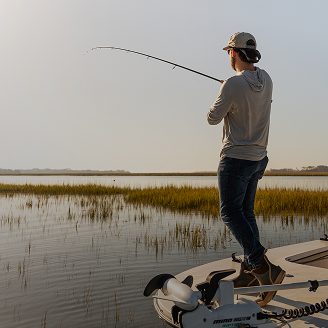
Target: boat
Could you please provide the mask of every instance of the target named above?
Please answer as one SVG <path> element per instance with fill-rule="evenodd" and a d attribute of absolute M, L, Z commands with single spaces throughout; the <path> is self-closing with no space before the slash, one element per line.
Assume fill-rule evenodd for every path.
<path fill-rule="evenodd" d="M 275 248 L 267 250 L 267 255 L 271 262 L 283 268 L 286 272 L 285 279 L 281 285 L 234 288 L 232 280 L 239 274 L 241 262 L 234 255 L 230 258 L 219 260 L 184 271 L 175 276 L 165 273 L 154 277 L 147 285 L 144 292 L 145 297 L 152 295 L 155 309 L 159 317 L 170 326 L 177 328 L 227 327 L 246 328 L 274 328 L 279 327 L 299 328 L 306 327 L 311 328 L 328 327 L 328 236 L 317 240 Z M 260 291 L 271 291 L 277 290 L 275 297 L 265 306 L 260 308 L 254 300 Z"/>

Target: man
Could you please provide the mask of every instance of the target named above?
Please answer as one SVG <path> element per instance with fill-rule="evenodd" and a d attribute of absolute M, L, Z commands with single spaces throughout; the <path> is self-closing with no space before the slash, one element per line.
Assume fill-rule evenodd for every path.
<path fill-rule="evenodd" d="M 285 276 L 285 271 L 270 262 L 265 254 L 266 250 L 261 244 L 257 225 L 254 213 L 254 204 L 258 180 L 262 178 L 268 162 L 267 149 L 273 83 L 267 72 L 253 65 L 259 61 L 261 56 L 256 47 L 256 41 L 253 35 L 243 32 L 234 34 L 230 39 L 228 46 L 222 49 L 228 51 L 231 67 L 238 73 L 224 82 L 216 100 L 207 115 L 207 120 L 210 125 L 219 124 L 224 118 L 223 135 L 222 140 L 223 144 L 218 171 L 221 217 L 236 239 L 243 248 L 244 252 L 244 262 L 242 262 L 239 276 L 234 281 L 235 287 L 244 287 L 258 284 L 263 285 L 278 284 L 282 282 Z M 261 306 L 266 305 L 274 296 L 276 292 L 266 292 L 260 294 L 255 301 Z"/>

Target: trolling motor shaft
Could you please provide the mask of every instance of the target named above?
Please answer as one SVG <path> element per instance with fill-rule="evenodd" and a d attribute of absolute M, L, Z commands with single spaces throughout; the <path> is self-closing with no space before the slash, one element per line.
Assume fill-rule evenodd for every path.
<path fill-rule="evenodd" d="M 320 281 L 315 280 L 313 281 L 310 280 L 306 282 L 293 283 L 289 284 L 269 285 L 258 286 L 250 287 L 235 288 L 234 290 L 234 294 L 247 294 L 261 292 L 277 291 L 282 290 L 287 290 L 303 288 L 309 288 L 310 291 L 314 291 L 315 292 L 318 287 L 321 286 L 328 286 L 328 280 L 324 280 Z"/>

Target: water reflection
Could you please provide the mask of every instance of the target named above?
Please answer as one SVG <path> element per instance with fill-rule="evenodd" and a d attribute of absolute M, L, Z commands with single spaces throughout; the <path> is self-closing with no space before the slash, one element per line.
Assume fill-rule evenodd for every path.
<path fill-rule="evenodd" d="M 234 252 L 242 254 L 239 246 L 219 219 L 206 219 L 196 215 L 175 214 L 147 206 L 125 204 L 122 197 L 71 196 L 49 197 L 42 196 L 2 195 L 0 199 L 0 218 L 1 222 L 0 257 L 2 271 L 0 277 L 0 291 L 2 298 L 0 305 L 2 323 L 4 327 L 129 327 L 164 327 L 154 311 L 151 300 L 143 297 L 142 293 L 146 284 L 154 275 L 165 272 L 175 274 L 201 264 L 228 257 Z M 322 236 L 327 229 L 326 219 L 306 219 L 299 217 L 279 217 L 258 218 L 262 243 L 267 247 L 274 247 L 316 239 Z"/>

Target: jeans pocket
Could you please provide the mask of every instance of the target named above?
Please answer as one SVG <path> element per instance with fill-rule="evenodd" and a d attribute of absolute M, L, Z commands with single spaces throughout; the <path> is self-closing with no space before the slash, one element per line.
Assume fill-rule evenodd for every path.
<path fill-rule="evenodd" d="M 218 169 L 218 174 L 222 173 L 223 174 L 229 174 L 233 175 L 238 176 L 240 169 L 240 160 L 238 159 L 227 157 L 226 157 L 221 160 L 220 161 Z"/>
<path fill-rule="evenodd" d="M 263 176 L 269 160 L 268 161 L 268 157 L 267 156 L 263 158 L 260 163 L 260 167 L 257 173 L 257 179 L 260 180 Z"/>

